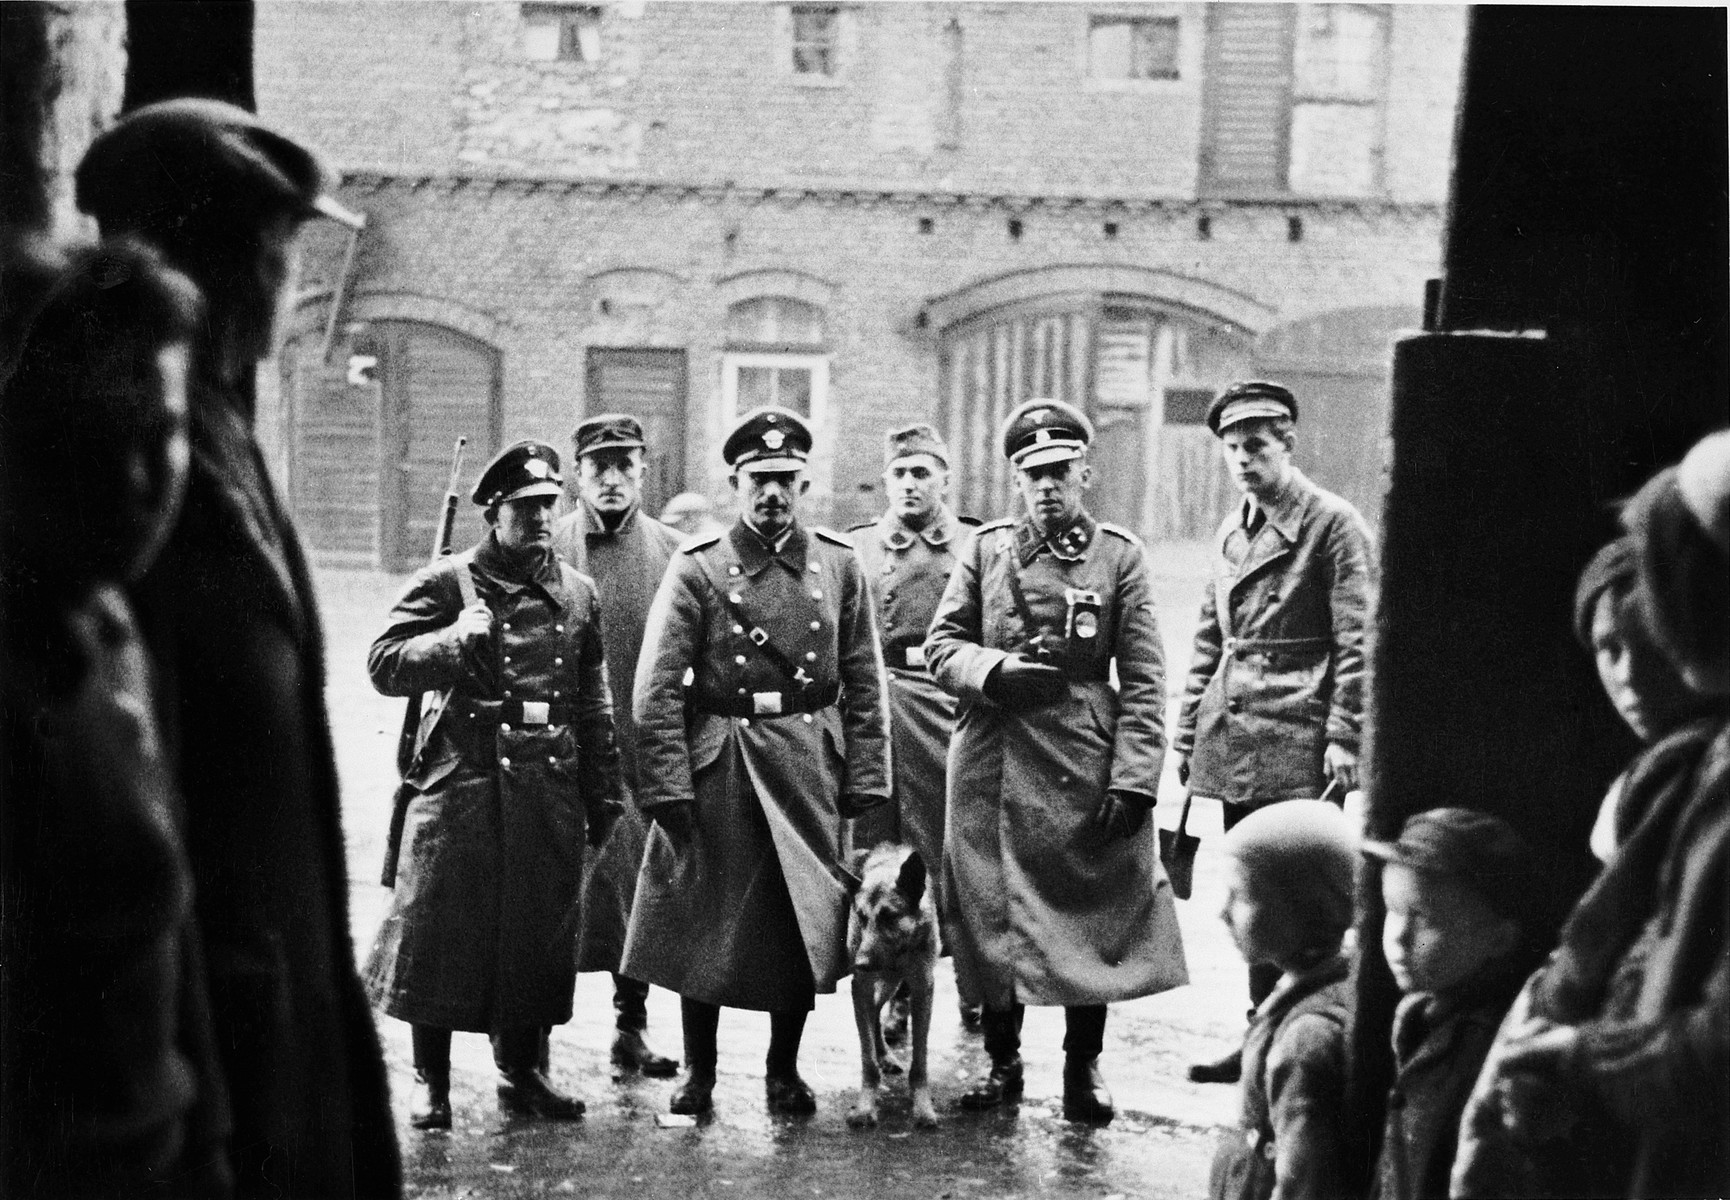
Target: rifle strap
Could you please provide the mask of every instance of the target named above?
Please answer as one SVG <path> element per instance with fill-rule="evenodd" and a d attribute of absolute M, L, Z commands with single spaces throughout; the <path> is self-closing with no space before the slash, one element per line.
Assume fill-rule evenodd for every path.
<path fill-rule="evenodd" d="M 790 685 L 802 690 L 811 686 L 815 680 L 772 642 L 767 631 L 759 625 L 730 590 L 724 584 L 701 554 L 696 554 L 699 564 L 737 623 L 746 630 L 746 635 L 766 658 L 785 675 Z"/>
<path fill-rule="evenodd" d="M 1023 590 L 1019 568 L 1019 553 L 1011 537 L 1006 568 L 1007 581 L 1015 608 L 1023 627 L 1024 638 L 1031 645 L 1046 632 L 1035 622 Z"/>
<path fill-rule="evenodd" d="M 415 746 L 410 761 L 431 735 L 433 729 L 452 696 L 449 690 L 435 691 L 423 693 L 421 704 L 421 718 Z M 455 557 L 451 560 L 458 585 L 462 605 L 465 609 L 478 601 L 478 595 L 472 575 L 472 557 L 466 553 Z"/>

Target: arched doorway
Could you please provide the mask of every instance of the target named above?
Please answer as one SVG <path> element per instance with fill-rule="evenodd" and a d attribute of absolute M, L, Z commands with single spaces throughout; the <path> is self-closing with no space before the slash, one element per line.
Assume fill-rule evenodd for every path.
<path fill-rule="evenodd" d="M 377 566 L 401 572 L 423 565 L 430 557 L 456 437 L 469 439 L 462 487 L 470 487 L 480 467 L 500 447 L 500 355 L 494 347 L 450 328 L 418 321 L 378 320 L 352 326 L 333 347 L 328 365 L 318 358 L 322 340 L 316 333 L 291 342 L 282 355 L 283 391 L 288 421 L 288 492 L 301 529 L 317 559 L 330 564 Z M 479 539 L 483 528 L 479 513 L 463 496 L 452 544 L 458 549 Z"/>

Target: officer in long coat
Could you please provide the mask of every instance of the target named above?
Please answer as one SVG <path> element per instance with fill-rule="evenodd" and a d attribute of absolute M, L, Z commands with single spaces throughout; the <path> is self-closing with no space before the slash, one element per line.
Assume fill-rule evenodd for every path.
<path fill-rule="evenodd" d="M 97 138 L 76 171 L 76 201 L 107 237 L 130 235 L 149 244 L 204 292 L 206 315 L 186 369 L 191 460 L 182 506 L 155 564 L 131 590 L 151 659 L 163 749 L 180 783 L 174 833 L 185 850 L 193 884 L 182 966 L 186 983 L 185 1023 L 202 1025 L 215 1053 L 197 1056 L 186 1144 L 207 1147 L 240 1193 L 299 1197 L 396 1196 L 400 1169 L 383 1057 L 354 962 L 336 765 L 325 698 L 324 644 L 312 578 L 298 536 L 270 476 L 254 434 L 256 368 L 274 347 L 278 306 L 290 282 L 295 242 L 304 223 L 319 217 L 361 223 L 327 193 L 335 177 L 312 152 L 233 105 L 205 99 L 180 99 L 139 107 Z"/>
<path fill-rule="evenodd" d="M 661 578 L 684 536 L 641 512 L 641 486 L 645 468 L 646 443 L 641 422 L 627 414 L 598 414 L 582 421 L 572 434 L 579 504 L 555 529 L 554 548 L 566 561 L 594 580 L 599 594 L 604 649 L 611 685 L 619 699 L 614 712 L 624 784 L 633 795 L 638 786 L 635 728 L 629 705 L 648 612 Z M 609 971 L 614 981 L 615 1035 L 610 1057 L 616 1067 L 658 1077 L 676 1074 L 677 1061 L 655 1053 L 646 1043 L 648 985 L 619 973 L 628 921 L 646 838 L 647 823 L 633 804 L 627 803 L 585 878 L 577 964 L 578 972 Z"/>
<path fill-rule="evenodd" d="M 893 766 L 892 801 L 854 821 L 850 834 L 856 848 L 897 841 L 915 846 L 932 871 L 939 911 L 947 910 L 940 874 L 946 809 L 946 761 L 954 723 L 955 699 L 935 683 L 925 663 L 924 642 L 968 527 L 948 506 L 949 450 L 938 432 L 928 424 L 916 423 L 888 431 L 885 440 L 884 486 L 890 503 L 882 516 L 848 530 L 861 558 L 872 595 L 887 672 Z M 964 1022 L 977 1026 L 979 1007 L 962 998 Z M 894 1023 L 905 1028 L 905 994 L 898 992 Z"/>
<path fill-rule="evenodd" d="M 620 805 L 619 765 L 595 584 L 552 552 L 553 518 L 562 489 L 557 451 L 526 440 L 501 451 L 480 476 L 472 500 L 485 507 L 488 532 L 476 546 L 424 568 L 412 579 L 368 655 L 369 675 L 380 693 L 404 697 L 433 691 L 405 782 L 409 787 L 392 904 L 377 936 L 365 974 L 370 993 L 384 1013 L 412 1023 L 416 1078 L 410 1121 L 418 1128 L 448 1128 L 451 1031 L 488 1032 L 501 1075 L 497 1096 L 507 1113 L 561 1119 L 579 1117 L 584 1105 L 553 1087 L 541 1068 L 543 1030 L 571 1018 L 585 839 L 601 845 Z"/>
<path fill-rule="evenodd" d="M 840 863 L 842 822 L 888 799 L 888 724 L 882 696 L 882 665 L 858 554 L 841 536 L 798 521 L 812 435 L 792 411 L 764 407 L 742 417 L 723 444 L 741 514 L 727 533 L 693 540 L 674 557 L 651 610 L 635 693 L 640 804 L 654 823 L 639 878 L 622 971 L 681 994 L 687 1074 L 672 1098 L 673 1112 L 697 1113 L 711 1107 L 720 1006 L 767 1010 L 772 1014 L 765 1088 L 770 1111 L 798 1114 L 814 1111 L 814 1096 L 797 1072 L 798 1045 L 816 991 L 830 992 L 849 971 L 845 943 L 849 891 Z"/>
<path fill-rule="evenodd" d="M 1208 421 L 1243 500 L 1223 521 L 1216 535 L 1212 577 L 1204 599 L 1173 745 L 1180 757 L 1179 772 L 1193 794 L 1222 800 L 1227 830 L 1256 808 L 1287 799 L 1318 798 L 1332 780 L 1341 796 L 1355 786 L 1363 716 L 1366 630 L 1373 596 L 1375 567 L 1371 535 L 1360 513 L 1344 499 L 1315 485 L 1292 464 L 1298 404 L 1288 389 L 1268 381 L 1243 381 L 1224 388 L 1209 410 Z M 1197 1081 L 1234 1082 L 1239 1069 L 1236 1051 L 1215 1062 L 1196 1064 L 1189 1074 Z M 1280 972 L 1266 965 L 1250 968 L 1251 1011 L 1271 992 Z"/>
<path fill-rule="evenodd" d="M 1144 549 L 1133 533 L 1092 519 L 1083 505 L 1091 427 L 1083 413 L 1059 401 L 1035 399 L 1012 411 L 1001 433 L 1028 515 L 986 524 L 967 542 L 936 614 L 924 651 L 935 679 L 960 700 L 951 750 L 944 870 L 951 911 L 950 941 L 961 986 L 981 998 L 990 1075 L 961 1099 L 965 1107 L 986 1108 L 1018 1098 L 1024 1086 L 1019 1033 L 1024 1004 L 1066 1006 L 1064 1110 L 1072 1119 L 1107 1121 L 1114 1109 L 1098 1069 L 1107 1004 L 1160 992 L 1188 981 L 1170 885 L 1159 865 L 1150 821 L 1164 756 L 1162 651 Z"/>

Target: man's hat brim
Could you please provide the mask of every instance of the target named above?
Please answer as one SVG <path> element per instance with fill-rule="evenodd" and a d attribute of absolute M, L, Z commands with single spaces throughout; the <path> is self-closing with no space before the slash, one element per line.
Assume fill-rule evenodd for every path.
<path fill-rule="evenodd" d="M 1018 469 L 1027 469 L 1048 464 L 1080 458 L 1086 451 L 1085 444 L 1077 442 L 1053 441 L 1035 445 L 1011 457 L 1011 462 Z"/>
<path fill-rule="evenodd" d="M 500 497 L 491 503 L 498 504 L 521 499 L 542 496 L 559 496 L 563 494 L 562 482 L 555 480 L 543 480 L 526 486 Z"/>
<path fill-rule="evenodd" d="M 576 451 L 576 456 L 580 457 L 604 450 L 621 449 L 646 449 L 646 442 L 640 439 L 633 439 L 625 437 L 613 437 L 590 444 L 586 444 Z"/>
<path fill-rule="evenodd" d="M 737 472 L 749 474 L 782 473 L 802 470 L 808 466 L 808 460 L 790 456 L 781 456 L 752 459 L 736 463 L 734 468 Z"/>
<path fill-rule="evenodd" d="M 1248 397 L 1230 403 L 1222 408 L 1216 426 L 1216 433 L 1222 433 L 1231 426 L 1248 420 L 1265 419 L 1292 419 L 1291 411 L 1286 405 L 1276 400 L 1258 397 Z"/>

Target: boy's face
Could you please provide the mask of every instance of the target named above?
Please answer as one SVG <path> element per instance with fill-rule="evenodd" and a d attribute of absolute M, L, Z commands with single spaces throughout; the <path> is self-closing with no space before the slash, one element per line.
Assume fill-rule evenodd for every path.
<path fill-rule="evenodd" d="M 1381 887 L 1386 912 L 1382 938 L 1383 953 L 1395 980 L 1403 992 L 1441 992 L 1460 985 L 1512 951 L 1520 932 L 1514 922 L 1493 912 L 1473 888 L 1446 876 L 1393 862 L 1383 865 Z"/>
<path fill-rule="evenodd" d="M 1246 962 L 1282 964 L 1298 951 L 1305 949 L 1297 922 L 1292 919 L 1287 906 L 1279 904 L 1276 898 L 1261 894 L 1236 860 L 1230 859 L 1227 894 L 1220 916 Z"/>

